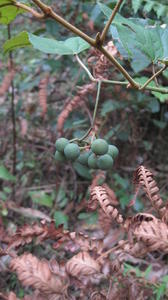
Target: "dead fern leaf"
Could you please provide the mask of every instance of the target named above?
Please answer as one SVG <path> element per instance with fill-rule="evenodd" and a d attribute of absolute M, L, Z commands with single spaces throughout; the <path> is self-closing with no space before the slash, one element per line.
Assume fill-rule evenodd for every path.
<path fill-rule="evenodd" d="M 80 91 L 78 91 L 77 95 L 65 106 L 63 110 L 60 114 L 57 121 L 57 129 L 60 135 L 61 133 L 62 135 L 64 124 L 70 113 L 76 109 L 76 108 L 84 105 L 86 98 L 88 95 L 88 94 L 93 92 L 95 88 L 95 84 L 93 81 L 92 83 L 84 85 Z"/>
<path fill-rule="evenodd" d="M 142 221 L 140 225 L 135 228 L 134 233 L 134 234 L 138 241 L 141 241 L 148 247 L 148 251 L 154 251 L 159 250 L 165 252 L 163 253 L 168 253 L 168 228 L 166 224 L 155 218 L 155 219 L 148 221 Z"/>
<path fill-rule="evenodd" d="M 16 272 L 18 276 L 19 279 L 24 286 L 30 286 L 35 289 L 37 289 L 42 293 L 47 294 L 51 294 L 62 295 L 66 292 L 68 284 L 68 277 L 66 276 L 61 276 L 61 274 L 56 275 L 51 272 L 50 270 L 48 261 L 44 260 L 40 260 L 36 257 L 29 253 L 28 254 L 24 253 L 22 256 L 12 259 L 10 264 L 11 270 Z"/>
<path fill-rule="evenodd" d="M 114 220 L 119 224 L 123 224 L 124 221 L 122 215 L 120 214 L 119 213 L 117 209 L 113 207 L 113 203 L 111 203 L 111 199 L 109 198 L 107 193 L 105 189 L 101 186 L 95 186 L 91 191 L 91 195 L 88 206 L 90 207 L 92 206 L 96 207 L 96 205 L 100 204 L 100 206 L 107 216 Z"/>
<path fill-rule="evenodd" d="M 47 88 L 49 80 L 49 75 L 48 73 L 43 76 L 45 77 L 41 79 L 39 85 L 39 103 L 42 110 L 41 114 L 43 118 L 46 114 L 47 110 Z"/>
<path fill-rule="evenodd" d="M 67 273 L 74 277 L 79 277 L 90 276 L 95 274 L 100 273 L 100 267 L 99 263 L 94 260 L 90 255 L 88 252 L 84 251 L 82 252 L 80 252 L 76 255 L 71 258 L 66 264 L 66 269 Z"/>
<path fill-rule="evenodd" d="M 88 235 L 86 235 L 81 232 L 77 233 L 76 232 L 72 232 L 68 234 L 70 235 L 69 236 L 72 241 L 73 241 L 78 245 L 79 245 L 81 250 L 86 252 L 87 251 L 96 251 L 96 253 L 101 254 L 103 250 L 103 241 L 97 239 L 92 237 L 91 239 Z"/>
<path fill-rule="evenodd" d="M 138 185 L 142 186 L 148 198 L 151 202 L 152 206 L 156 209 L 161 217 L 165 214 L 166 209 L 162 200 L 159 194 L 158 195 L 159 189 L 155 181 L 153 178 L 153 174 L 146 168 L 144 166 L 140 166 L 136 171 L 134 175 L 134 182 L 137 186 Z"/>

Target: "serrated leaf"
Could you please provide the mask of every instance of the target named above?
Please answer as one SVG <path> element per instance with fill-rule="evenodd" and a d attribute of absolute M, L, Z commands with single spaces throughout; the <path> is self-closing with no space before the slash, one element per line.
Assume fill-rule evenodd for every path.
<path fill-rule="evenodd" d="M 90 46 L 86 41 L 79 37 L 75 37 L 69 38 L 64 41 L 58 41 L 54 39 L 50 39 L 41 37 L 35 35 L 24 31 L 19 34 L 11 39 L 5 42 L 3 46 L 5 52 L 6 52 L 19 48 L 32 45 L 34 48 L 39 50 L 45 53 L 52 54 L 67 55 L 71 55 L 78 54 L 83 51 L 89 48 Z"/>
<path fill-rule="evenodd" d="M 13 21 L 18 14 L 25 12 L 25 10 L 21 8 L 19 8 L 14 5 L 17 2 L 13 0 L 1 0 L 0 3 L 0 24 L 6 24 L 6 25 Z"/>
<path fill-rule="evenodd" d="M 0 179 L 8 181 L 14 181 L 17 179 L 11 174 L 10 174 L 6 167 L 4 165 L 0 165 Z"/>

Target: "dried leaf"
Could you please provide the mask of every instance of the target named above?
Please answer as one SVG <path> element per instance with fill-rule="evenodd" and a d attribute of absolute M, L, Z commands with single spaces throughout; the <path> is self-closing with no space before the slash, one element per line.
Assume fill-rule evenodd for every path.
<path fill-rule="evenodd" d="M 52 294 L 61 295 L 65 293 L 67 289 L 68 283 L 68 276 L 64 277 L 60 274 L 56 275 L 51 272 L 50 270 L 48 261 L 44 260 L 40 260 L 36 257 L 29 253 L 29 254 L 24 253 L 22 256 L 18 257 L 12 259 L 10 264 L 11 270 L 16 272 L 18 276 L 19 279 L 24 286 L 30 286 L 35 289 L 37 289 L 41 292 L 45 294 Z"/>
<path fill-rule="evenodd" d="M 100 273 L 100 265 L 92 258 L 88 252 L 84 251 L 82 252 L 80 252 L 76 255 L 71 258 L 66 264 L 66 269 L 68 273 L 69 274 L 74 277 L 80 277 L 93 275 L 99 273 Z"/>

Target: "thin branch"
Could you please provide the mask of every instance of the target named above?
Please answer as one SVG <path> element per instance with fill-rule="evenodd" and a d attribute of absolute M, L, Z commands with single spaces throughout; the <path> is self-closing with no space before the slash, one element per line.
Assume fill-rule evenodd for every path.
<path fill-rule="evenodd" d="M 86 41 L 92 46 L 95 46 L 95 40 L 90 37 L 82 31 L 77 28 L 71 24 L 63 18 L 55 13 L 52 9 L 52 8 L 44 4 L 39 0 L 32 0 L 43 12 L 46 16 L 47 17 L 49 17 L 53 19 L 72 32 L 76 35 L 82 38 Z"/>
<path fill-rule="evenodd" d="M 103 44 L 105 39 L 110 26 L 115 16 L 121 5 L 123 1 L 124 0 L 118 0 L 118 2 L 117 2 L 115 7 L 114 8 L 110 18 L 107 22 L 101 34 L 100 39 L 101 44 Z"/>
<path fill-rule="evenodd" d="M 90 80 L 94 82 L 98 82 L 100 80 L 95 78 L 94 78 L 90 71 L 89 70 L 84 64 L 81 60 L 77 54 L 76 56 L 77 60 L 81 67 L 85 70 L 88 75 Z M 148 86 L 143 89 L 143 91 L 147 91 L 146 90 L 158 92 L 164 94 L 168 94 L 168 89 L 161 87 L 157 86 L 159 87 L 154 87 Z M 101 82 L 104 83 L 118 85 L 128 86 L 129 82 L 127 81 L 117 81 L 113 80 L 101 79 Z"/>
<path fill-rule="evenodd" d="M 92 127 L 94 127 L 95 123 L 96 116 L 97 112 L 98 105 L 100 97 L 100 93 L 102 81 L 100 79 L 98 82 L 97 93 L 95 105 L 93 116 Z"/>
<path fill-rule="evenodd" d="M 15 107 L 14 99 L 15 99 L 14 82 L 12 78 L 11 85 L 11 109 L 12 127 L 12 139 L 13 157 L 13 166 L 12 173 L 14 177 L 16 174 L 16 124 Z M 10 68 L 13 69 L 13 58 L 11 50 L 9 53 L 10 64 Z M 11 37 L 11 32 L 10 23 L 7 28 L 8 28 L 8 39 L 12 38 Z M 15 201 L 15 182 L 14 180 L 13 187 L 13 201 Z"/>
<path fill-rule="evenodd" d="M 13 4 L 15 5 L 15 6 L 19 8 L 21 8 L 30 13 L 35 17 L 39 19 L 43 19 L 45 16 L 45 14 L 37 12 L 37 11 L 30 7 L 22 3 L 17 2 Z"/>
<path fill-rule="evenodd" d="M 134 80 L 128 73 L 120 64 L 111 54 L 112 53 L 110 53 L 102 46 L 101 45 L 98 49 L 104 54 L 104 56 L 108 58 L 112 63 L 123 75 L 128 81 L 133 88 L 138 89 L 139 89 L 139 84 L 134 81 Z"/>
<path fill-rule="evenodd" d="M 164 67 L 163 67 L 150 78 L 146 81 L 144 85 L 139 88 L 139 90 L 142 90 L 155 78 L 167 68 L 166 64 Z"/>

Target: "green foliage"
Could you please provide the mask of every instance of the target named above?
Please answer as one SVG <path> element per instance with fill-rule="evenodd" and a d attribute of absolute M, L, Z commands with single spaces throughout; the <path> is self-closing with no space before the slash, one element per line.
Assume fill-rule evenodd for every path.
<path fill-rule="evenodd" d="M 89 44 L 79 37 L 75 37 L 69 38 L 64 41 L 58 41 L 54 39 L 43 38 L 27 32 L 25 31 L 20 33 L 16 36 L 5 42 L 3 46 L 5 52 L 7 52 L 19 48 L 33 45 L 33 48 L 37 49 L 45 53 L 51 54 L 68 55 L 73 55 L 78 54 L 83 51 L 89 48 L 90 46 Z"/>
<path fill-rule="evenodd" d="M 33 203 L 51 208 L 53 203 L 53 199 L 54 200 L 52 195 L 48 195 L 45 191 L 32 191 L 28 193 L 31 198 Z"/>
<path fill-rule="evenodd" d="M 0 3 L 0 24 L 6 24 L 6 25 L 10 23 L 15 19 L 17 15 L 22 13 L 26 11 L 25 10 L 20 8 L 15 7 L 14 4 L 17 1 L 13 0 L 1 0 Z"/>
<path fill-rule="evenodd" d="M 58 227 L 59 225 L 63 225 L 66 230 L 68 227 L 68 216 L 66 215 L 61 211 L 55 211 L 54 214 L 55 225 Z"/>
<path fill-rule="evenodd" d="M 132 0 L 132 7 L 133 9 L 135 14 L 141 9 L 146 13 L 155 12 L 157 17 L 158 18 L 166 16 L 168 13 L 168 5 L 165 4 L 160 1 L 154 0 Z"/>
<path fill-rule="evenodd" d="M 14 181 L 17 179 L 12 175 L 10 174 L 6 167 L 2 164 L 1 166 L 0 164 L 0 179 L 7 181 Z"/>

